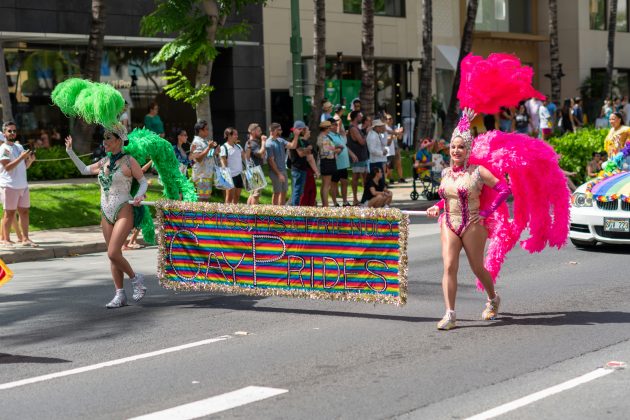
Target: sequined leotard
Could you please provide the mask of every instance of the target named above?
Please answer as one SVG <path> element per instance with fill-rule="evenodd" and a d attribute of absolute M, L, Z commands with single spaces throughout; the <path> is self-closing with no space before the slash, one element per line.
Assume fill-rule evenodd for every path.
<path fill-rule="evenodd" d="M 130 159 L 129 155 L 125 155 L 118 162 L 110 174 L 107 167 L 109 162 L 102 161 L 100 171 L 98 175 L 98 180 L 101 187 L 101 212 L 108 223 L 114 224 L 117 219 L 118 214 L 121 209 L 132 197 L 130 192 L 133 176 L 125 176 L 122 170 L 123 165 L 130 167 Z"/>
<path fill-rule="evenodd" d="M 475 165 L 470 166 L 459 170 L 447 167 L 442 174 L 442 180 L 438 192 L 440 197 L 444 199 L 444 222 L 449 229 L 461 238 L 467 228 L 470 224 L 471 217 L 479 214 L 480 200 L 480 195 L 483 185 L 479 170 L 479 166 Z"/>

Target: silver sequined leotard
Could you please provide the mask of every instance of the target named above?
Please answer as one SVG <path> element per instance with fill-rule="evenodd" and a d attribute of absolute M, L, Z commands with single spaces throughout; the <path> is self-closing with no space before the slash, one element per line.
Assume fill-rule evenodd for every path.
<path fill-rule="evenodd" d="M 443 177 L 438 192 L 440 196 L 445 202 L 444 222 L 448 228 L 461 238 L 467 228 L 470 224 L 471 216 L 479 214 L 480 198 L 480 194 L 483 186 L 483 182 L 479 172 L 479 166 L 472 165 L 467 168 L 459 171 L 455 171 L 451 168 L 446 168 L 443 172 Z"/>
<path fill-rule="evenodd" d="M 122 170 L 123 165 L 130 167 L 130 159 L 129 155 L 124 155 L 117 163 L 111 175 L 108 170 L 109 160 L 103 162 L 98 176 L 98 180 L 101 187 L 101 212 L 108 223 L 113 225 L 117 219 L 118 214 L 121 209 L 132 197 L 130 193 L 133 176 L 125 176 Z"/>

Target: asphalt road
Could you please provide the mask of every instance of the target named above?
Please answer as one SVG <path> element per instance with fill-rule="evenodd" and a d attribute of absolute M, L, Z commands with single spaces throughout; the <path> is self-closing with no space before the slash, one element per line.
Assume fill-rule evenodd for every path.
<path fill-rule="evenodd" d="M 211 295 L 207 293 L 177 293 L 159 288 L 155 275 L 156 249 L 134 251 L 127 254 L 137 270 L 148 273 L 149 292 L 142 302 L 119 310 L 106 310 L 103 305 L 111 298 L 112 288 L 104 253 L 12 265 L 16 278 L 0 289 L 0 419 L 132 418 L 207 399 L 207 404 L 220 411 L 212 418 L 267 419 L 370 419 L 401 418 L 440 419 L 467 418 L 507 404 L 503 418 L 518 419 L 594 418 L 627 419 L 630 408 L 630 370 L 596 370 L 611 360 L 630 362 L 630 283 L 628 247 L 580 251 L 571 246 L 534 255 L 516 249 L 509 256 L 498 287 L 503 299 L 500 319 L 489 323 L 479 320 L 485 297 L 475 289 L 472 275 L 462 255 L 458 301 L 458 328 L 448 332 L 436 331 L 435 324 L 443 314 L 440 247 L 435 224 L 412 224 L 409 249 L 409 298 L 406 307 L 354 303 Z M 580 385 L 560 389 L 552 387 L 582 377 Z M 163 418 L 177 418 L 170 411 Z"/>

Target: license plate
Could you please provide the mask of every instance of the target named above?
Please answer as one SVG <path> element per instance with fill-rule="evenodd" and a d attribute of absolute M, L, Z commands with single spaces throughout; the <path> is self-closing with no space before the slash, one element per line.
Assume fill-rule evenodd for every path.
<path fill-rule="evenodd" d="M 604 218 L 604 231 L 613 232 L 630 232 L 630 219 L 622 219 L 608 218 Z"/>

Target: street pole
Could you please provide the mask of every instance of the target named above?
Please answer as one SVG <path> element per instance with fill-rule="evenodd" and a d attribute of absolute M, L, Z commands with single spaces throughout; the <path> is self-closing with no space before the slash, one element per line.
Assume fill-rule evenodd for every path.
<path fill-rule="evenodd" d="M 343 74 L 343 52 L 337 52 L 337 66 L 339 85 L 339 105 L 343 106 L 344 105 L 343 94 L 342 84 Z"/>
<path fill-rule="evenodd" d="M 291 0 L 291 31 L 290 46 L 292 57 L 293 99 L 293 112 L 294 120 L 301 120 L 304 118 L 303 105 L 303 97 L 304 93 L 303 86 L 302 63 L 301 55 L 302 49 L 302 42 L 300 28 L 299 0 Z"/>

